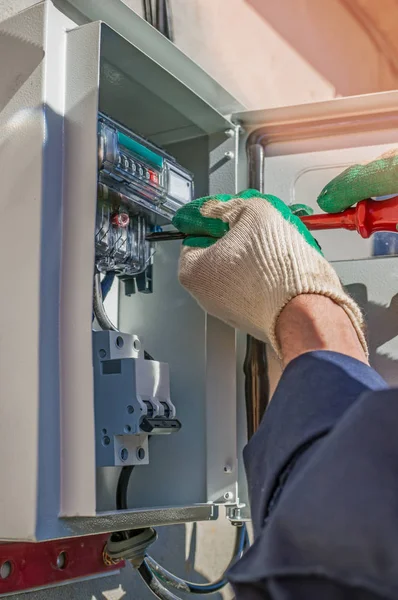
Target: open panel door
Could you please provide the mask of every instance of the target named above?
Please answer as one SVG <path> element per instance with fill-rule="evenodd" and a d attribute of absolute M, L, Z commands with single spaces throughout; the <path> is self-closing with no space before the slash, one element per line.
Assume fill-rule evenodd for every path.
<path fill-rule="evenodd" d="M 250 186 L 279 197 L 288 204 L 305 203 L 313 207 L 316 212 L 321 212 L 316 203 L 317 195 L 331 179 L 350 165 L 371 160 L 385 152 L 398 147 L 398 91 L 352 97 L 324 102 L 259 111 L 243 112 L 235 115 L 236 121 L 240 123 L 245 133 L 242 143 L 240 188 Z M 378 233 L 365 241 L 355 232 L 336 230 L 316 233 L 317 238 L 327 258 L 332 261 L 344 284 L 363 308 L 367 320 L 371 365 L 392 385 L 398 385 L 398 336 L 398 233 Z M 250 172 L 249 182 L 243 178 Z"/>
<path fill-rule="evenodd" d="M 242 112 L 234 115 L 234 122 L 240 125 L 242 133 L 239 160 L 239 189 L 250 187 L 278 196 L 288 204 L 304 203 L 321 212 L 316 202 L 318 194 L 329 181 L 352 164 L 368 161 L 398 146 L 398 91 L 351 97 L 324 102 L 265 110 Z M 363 309 L 367 323 L 371 365 L 392 385 L 398 385 L 398 233 L 378 233 L 365 241 L 356 232 L 335 230 L 315 232 L 326 257 L 332 262 L 348 291 L 359 303 Z M 268 350 L 271 395 L 280 375 L 280 368 Z M 238 364 L 238 383 L 241 396 L 245 393 L 242 364 Z M 245 480 L 239 480 L 239 496 L 244 501 Z M 246 339 L 241 338 L 237 348 L 245 348 Z M 244 356 L 244 350 L 237 355 Z"/>

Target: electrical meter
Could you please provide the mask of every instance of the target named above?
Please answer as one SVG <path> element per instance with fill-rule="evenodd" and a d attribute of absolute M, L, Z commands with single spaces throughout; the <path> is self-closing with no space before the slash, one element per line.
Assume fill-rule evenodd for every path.
<path fill-rule="evenodd" d="M 100 114 L 98 122 L 99 139 L 98 154 L 99 181 L 114 191 L 119 192 L 121 204 L 131 207 L 135 204 L 135 211 L 144 213 L 151 222 L 158 224 L 168 223 L 175 213 L 177 209 L 193 199 L 193 182 L 192 175 L 175 161 L 172 157 L 150 143 L 104 115 Z"/>
<path fill-rule="evenodd" d="M 96 226 L 96 266 L 100 272 L 115 271 L 120 275 L 135 276 L 143 272 L 150 263 L 150 245 L 144 241 L 149 228 L 169 224 L 177 209 L 193 199 L 193 176 L 165 152 L 103 114 L 98 116 L 98 196 Z"/>

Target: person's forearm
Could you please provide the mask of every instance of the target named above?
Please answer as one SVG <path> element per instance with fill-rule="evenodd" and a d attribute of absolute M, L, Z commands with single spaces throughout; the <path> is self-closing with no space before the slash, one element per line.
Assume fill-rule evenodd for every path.
<path fill-rule="evenodd" d="M 284 366 L 298 356 L 307 352 L 318 350 L 329 350 L 342 353 L 368 364 L 366 355 L 348 316 L 342 308 L 325 296 L 310 294 L 303 294 L 296 297 L 288 303 L 282 311 L 277 321 L 276 332 L 277 338 L 281 348 Z"/>

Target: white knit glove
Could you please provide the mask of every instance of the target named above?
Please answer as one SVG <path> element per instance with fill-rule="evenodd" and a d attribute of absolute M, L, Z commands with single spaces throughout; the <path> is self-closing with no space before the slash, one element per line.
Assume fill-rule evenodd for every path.
<path fill-rule="evenodd" d="M 274 196 L 264 195 L 254 190 L 248 190 L 236 196 L 222 195 L 198 199 L 179 209 L 173 220 L 175 227 L 189 236 L 185 239 L 180 258 L 179 273 L 180 282 L 207 312 L 234 327 L 244 331 L 260 340 L 269 341 L 279 357 L 280 351 L 275 332 L 277 319 L 285 305 L 293 298 L 301 294 L 320 294 L 330 298 L 343 308 L 349 317 L 366 353 L 367 346 L 363 330 L 363 319 L 359 307 L 344 291 L 335 271 L 324 258 L 318 245 L 308 230 L 283 202 Z"/>

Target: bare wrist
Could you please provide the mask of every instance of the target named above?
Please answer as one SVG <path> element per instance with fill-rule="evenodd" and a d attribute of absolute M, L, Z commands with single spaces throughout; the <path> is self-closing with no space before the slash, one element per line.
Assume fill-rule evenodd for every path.
<path fill-rule="evenodd" d="M 366 363 L 368 362 L 364 351 L 349 317 L 341 307 L 325 296 L 312 294 L 302 294 L 291 300 L 284 308 L 278 318 L 276 326 L 276 333 L 278 342 L 281 348 L 284 366 L 298 356 L 306 352 L 318 350 L 330 350 L 346 354 Z"/>

